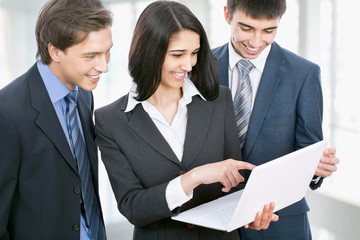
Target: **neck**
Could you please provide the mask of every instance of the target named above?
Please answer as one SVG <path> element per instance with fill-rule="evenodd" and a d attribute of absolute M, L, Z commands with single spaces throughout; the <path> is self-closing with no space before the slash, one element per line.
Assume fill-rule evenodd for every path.
<path fill-rule="evenodd" d="M 159 106 L 157 107 L 165 108 L 174 104 L 177 104 L 180 99 L 181 99 L 182 95 L 182 88 L 175 89 L 171 88 L 167 88 L 160 85 L 156 91 L 147 101 L 149 102 L 156 107 Z"/>
<path fill-rule="evenodd" d="M 62 71 L 57 63 L 52 61 L 48 66 L 52 73 L 66 86 L 69 90 L 70 91 L 75 88 L 75 85 L 69 83 L 64 80 L 63 74 L 61 74 L 61 70 Z"/>

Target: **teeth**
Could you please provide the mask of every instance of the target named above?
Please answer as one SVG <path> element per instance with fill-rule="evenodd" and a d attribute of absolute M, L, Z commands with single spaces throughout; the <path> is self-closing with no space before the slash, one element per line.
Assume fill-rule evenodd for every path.
<path fill-rule="evenodd" d="M 87 75 L 89 77 L 95 79 L 99 77 L 100 75 L 95 76 Z"/>
<path fill-rule="evenodd" d="M 178 73 L 174 72 L 174 75 L 180 77 L 185 76 L 185 73 Z"/>
<path fill-rule="evenodd" d="M 253 52 L 255 52 L 256 51 L 260 49 L 258 48 L 253 48 L 246 46 L 246 48 Z"/>

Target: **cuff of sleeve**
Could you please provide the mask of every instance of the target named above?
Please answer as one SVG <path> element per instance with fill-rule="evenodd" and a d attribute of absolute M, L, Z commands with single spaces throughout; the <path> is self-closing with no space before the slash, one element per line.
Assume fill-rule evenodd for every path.
<path fill-rule="evenodd" d="M 316 177 L 311 180 L 311 181 L 313 184 L 317 184 L 321 178 L 320 176 L 316 176 Z"/>
<path fill-rule="evenodd" d="M 181 176 L 180 176 L 170 181 L 166 188 L 166 199 L 168 206 L 170 210 L 171 211 L 187 202 L 188 201 L 193 198 L 193 191 L 191 191 L 187 196 L 185 193 L 181 185 Z"/>

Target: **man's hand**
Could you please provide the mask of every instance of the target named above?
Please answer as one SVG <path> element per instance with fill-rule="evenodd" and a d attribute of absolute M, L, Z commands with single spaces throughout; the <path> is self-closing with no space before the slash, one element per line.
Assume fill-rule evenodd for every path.
<path fill-rule="evenodd" d="M 325 149 L 325 150 L 322 157 L 321 158 L 315 173 L 316 176 L 325 177 L 327 177 L 337 170 L 336 164 L 340 163 L 339 162 L 339 160 L 336 156 L 336 149 L 332 147 Z"/>

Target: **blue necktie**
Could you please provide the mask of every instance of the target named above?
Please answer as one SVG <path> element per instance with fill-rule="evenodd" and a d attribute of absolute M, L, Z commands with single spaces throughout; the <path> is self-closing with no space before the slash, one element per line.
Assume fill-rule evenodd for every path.
<path fill-rule="evenodd" d="M 77 164 L 78 171 L 81 179 L 82 199 L 83 204 L 85 211 L 86 220 L 92 234 L 94 240 L 101 240 L 106 239 L 106 236 L 104 226 L 101 215 L 99 202 L 96 196 L 94 186 L 92 181 L 92 177 L 90 169 L 90 163 L 88 157 L 85 143 L 81 134 L 79 125 L 78 123 L 76 107 L 77 105 L 77 90 L 73 90 L 64 98 L 66 102 L 66 119 L 67 127 L 69 135 L 70 143 L 72 152 Z"/>
<path fill-rule="evenodd" d="M 236 92 L 234 100 L 234 104 L 236 123 L 238 130 L 238 136 L 240 140 L 240 144 L 241 148 L 243 148 L 249 123 L 251 113 L 252 105 L 252 92 L 250 79 L 249 74 L 253 68 L 253 66 L 248 60 L 241 59 L 237 64 L 240 74 L 240 81 L 239 86 Z"/>

